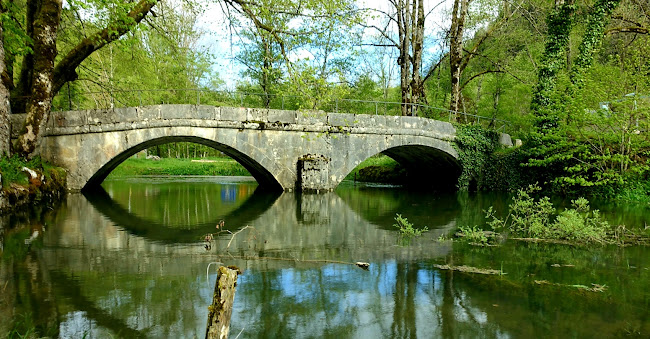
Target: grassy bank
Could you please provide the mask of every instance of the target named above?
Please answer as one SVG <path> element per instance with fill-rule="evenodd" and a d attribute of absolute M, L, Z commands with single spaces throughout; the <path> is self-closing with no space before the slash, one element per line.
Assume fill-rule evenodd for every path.
<path fill-rule="evenodd" d="M 250 176 L 250 173 L 241 165 L 231 158 L 217 157 L 212 158 L 200 159 L 188 159 L 164 158 L 157 160 L 134 158 L 130 158 L 121 164 L 111 173 L 109 177 L 118 177 L 144 175 L 197 175 L 220 176 Z"/>
<path fill-rule="evenodd" d="M 389 157 L 384 155 L 377 155 L 367 159 L 360 164 L 351 172 L 346 176 L 345 180 L 353 180 L 365 182 L 394 183 L 402 183 L 402 179 L 404 178 L 404 169 L 396 161 Z"/>
<path fill-rule="evenodd" d="M 42 161 L 38 157 L 31 160 L 27 161 L 18 157 L 0 157 L 0 214 L 6 212 L 13 211 L 18 207 L 30 204 L 38 204 L 44 202 L 50 202 L 59 199 L 65 192 L 66 173 L 63 169 L 53 166 Z"/>

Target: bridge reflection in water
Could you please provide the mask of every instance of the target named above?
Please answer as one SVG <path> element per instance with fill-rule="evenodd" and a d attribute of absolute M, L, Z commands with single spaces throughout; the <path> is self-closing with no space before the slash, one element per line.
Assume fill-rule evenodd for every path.
<path fill-rule="evenodd" d="M 206 281 L 206 268 L 210 262 L 219 261 L 240 266 L 245 272 L 240 278 L 231 327 L 233 333 L 242 330 L 245 337 L 275 337 L 288 335 L 292 337 L 381 336 L 403 337 L 441 335 L 459 325 L 458 296 L 446 287 L 450 279 L 432 267 L 430 260 L 450 255 L 451 244 L 433 242 L 436 237 L 455 228 L 455 212 L 440 213 L 444 218 L 428 225 L 431 230 L 408 246 L 398 246 L 398 235 L 390 225 L 394 214 L 413 205 L 414 201 L 383 195 L 375 206 L 365 203 L 368 192 L 353 189 L 336 194 L 306 195 L 289 194 L 269 195 L 256 192 L 219 211 L 211 211 L 191 226 L 158 220 L 147 212 L 147 202 L 135 204 L 133 198 L 147 190 L 151 193 L 155 184 L 134 183 L 130 185 L 107 186 L 115 200 L 106 192 L 84 196 L 71 194 L 45 235 L 42 248 L 34 253 L 32 269 L 38 267 L 40 283 L 51 287 L 42 298 L 51 302 L 49 322 L 63 338 L 86 334 L 96 337 L 115 335 L 129 337 L 190 337 L 203 335 L 206 310 L 210 300 L 215 277 L 212 272 Z M 247 229 L 234 238 L 226 255 L 225 248 L 231 238 L 229 233 L 217 238 L 211 251 L 206 251 L 201 240 L 203 234 L 213 231 L 217 221 L 225 218 L 227 228 L 233 232 L 247 225 L 254 227 L 254 232 Z M 465 313 L 482 320 L 488 310 L 473 307 L 471 299 L 464 298 Z M 484 333 L 485 323 L 478 321 L 462 327 L 464 333 Z M 359 260 L 371 262 L 371 271 L 329 261 L 353 262 Z M 454 202 L 446 204 L 432 203 L 442 211 L 453 209 Z M 232 187 L 251 189 L 255 186 L 240 184 Z M 199 182 L 196 186 L 213 186 L 223 189 L 224 185 L 209 185 Z M 212 192 L 208 195 L 218 200 L 221 196 Z M 26 280 L 30 274 L 17 272 Z M 368 222 L 367 218 L 377 220 L 379 224 Z M 128 196 L 132 199 L 129 211 Z"/>

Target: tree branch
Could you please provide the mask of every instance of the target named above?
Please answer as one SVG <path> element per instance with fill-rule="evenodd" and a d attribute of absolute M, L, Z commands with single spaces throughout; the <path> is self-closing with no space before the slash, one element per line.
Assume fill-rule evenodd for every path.
<path fill-rule="evenodd" d="M 460 86 L 460 91 L 462 92 L 466 86 L 467 85 L 473 80 L 477 78 L 486 74 L 495 73 L 505 73 L 505 71 L 501 70 L 485 70 L 476 74 L 471 77 Z"/>
<path fill-rule="evenodd" d="M 619 27 L 615 28 L 609 29 L 605 32 L 605 36 L 606 35 L 617 33 L 630 33 L 645 34 L 649 34 L 650 32 L 649 28 L 639 27 Z"/>
<path fill-rule="evenodd" d="M 160 0 L 140 0 L 136 5 L 126 16 L 111 23 L 104 29 L 89 37 L 84 39 L 63 58 L 56 66 L 54 70 L 54 80 L 52 93 L 55 95 L 62 87 L 66 82 L 76 80 L 78 76 L 76 69 L 82 62 L 94 52 L 108 44 L 118 39 L 129 31 L 134 27 L 145 17 L 158 2 Z"/>

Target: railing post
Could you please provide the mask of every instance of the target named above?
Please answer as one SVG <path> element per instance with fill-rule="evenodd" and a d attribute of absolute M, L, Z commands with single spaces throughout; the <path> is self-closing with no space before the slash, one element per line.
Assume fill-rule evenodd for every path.
<path fill-rule="evenodd" d="M 200 104 L 200 90 L 198 89 L 196 90 L 197 94 L 197 99 L 196 103 L 198 107 Z"/>
<path fill-rule="evenodd" d="M 375 115 L 378 115 L 378 104 L 375 100 Z"/>

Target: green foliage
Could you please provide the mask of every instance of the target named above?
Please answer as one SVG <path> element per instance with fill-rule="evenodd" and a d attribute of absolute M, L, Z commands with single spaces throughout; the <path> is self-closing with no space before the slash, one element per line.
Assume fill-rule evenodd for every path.
<path fill-rule="evenodd" d="M 477 226 L 472 227 L 466 226 L 462 226 L 458 229 L 463 236 L 463 240 L 470 243 L 481 245 L 487 245 L 489 240 L 485 233 L 482 229 Z"/>
<path fill-rule="evenodd" d="M 591 210 L 588 201 L 582 197 L 572 201 L 572 208 L 568 208 L 558 213 L 547 195 L 537 199 L 532 194 L 542 189 L 536 185 L 531 185 L 526 189 L 519 190 L 509 207 L 510 211 L 507 217 L 503 219 L 496 217 L 494 211 L 490 206 L 485 214 L 490 226 L 496 230 L 506 230 L 516 235 L 531 238 L 554 239 L 588 243 L 602 243 L 607 241 L 607 232 L 610 228 L 609 224 L 601 218 L 598 210 Z"/>
<path fill-rule="evenodd" d="M 44 165 L 39 156 L 27 161 L 16 155 L 9 157 L 0 157 L 0 173 L 2 176 L 2 187 L 8 187 L 12 183 L 24 185 L 28 184 L 28 180 L 29 178 L 26 172 L 22 171 L 23 166 L 32 169 L 39 169 L 43 173 Z"/>
<path fill-rule="evenodd" d="M 482 187 L 485 170 L 493 153 L 497 149 L 498 141 L 498 136 L 497 132 L 485 129 L 479 125 L 456 125 L 457 136 L 454 141 L 454 146 L 458 152 L 459 156 L 459 160 L 462 167 L 462 172 L 458 180 L 458 188 L 462 190 L 469 190 L 474 184 L 478 188 Z"/>
<path fill-rule="evenodd" d="M 401 165 L 391 158 L 382 154 L 375 156 L 373 156 L 365 160 L 354 169 L 346 176 L 345 180 L 353 180 L 365 182 L 399 183 L 404 177 L 405 169 L 401 167 Z"/>
<path fill-rule="evenodd" d="M 414 228 L 412 223 L 409 222 L 407 218 L 403 217 L 399 214 L 396 214 L 396 217 L 393 219 L 397 222 L 393 226 L 399 229 L 400 236 L 408 239 L 413 237 L 417 237 L 421 236 L 424 232 L 428 231 L 428 227 L 426 226 L 422 228 L 418 229 Z"/>

